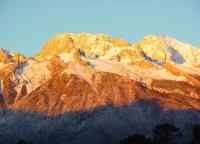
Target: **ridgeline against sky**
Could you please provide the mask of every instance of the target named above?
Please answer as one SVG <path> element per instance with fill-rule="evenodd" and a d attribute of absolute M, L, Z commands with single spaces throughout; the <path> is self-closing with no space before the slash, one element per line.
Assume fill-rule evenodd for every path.
<path fill-rule="evenodd" d="M 67 32 L 72 32 L 77 33 L 81 32 L 98 33 L 103 33 L 111 37 L 120 37 L 126 39 L 131 43 L 139 40 L 147 34 L 165 34 L 185 42 L 190 43 L 195 46 L 200 47 L 200 28 L 199 30 L 200 21 L 199 17 L 200 13 L 200 0 L 153 0 L 149 1 L 143 0 L 97 0 L 56 0 L 52 1 L 46 0 L 14 0 L 10 1 L 6 0 L 0 0 L 0 18 L 1 22 L 0 27 L 0 47 L 19 52 L 27 56 L 33 56 L 38 52 L 46 41 L 56 33 Z"/>

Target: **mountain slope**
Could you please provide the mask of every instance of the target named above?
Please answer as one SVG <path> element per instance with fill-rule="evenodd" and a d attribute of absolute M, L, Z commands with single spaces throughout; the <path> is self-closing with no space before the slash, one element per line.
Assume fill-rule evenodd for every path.
<path fill-rule="evenodd" d="M 93 35 L 86 33 L 75 34 L 69 33 L 63 33 L 55 36 L 46 43 L 42 49 L 36 56 L 29 58 L 19 54 L 0 49 L 0 103 L 1 115 L 0 124 L 5 126 L 5 120 L 11 121 L 5 129 L 8 133 L 2 134 L 0 129 L 0 136 L 4 137 L 8 135 L 8 139 L 2 139 L 1 143 L 13 143 L 13 139 L 17 136 L 21 137 L 25 136 L 36 143 L 67 143 L 71 144 L 80 143 L 103 143 L 108 144 L 117 142 L 117 138 L 127 135 L 133 131 L 148 133 L 158 123 L 162 120 L 165 122 L 174 122 L 180 126 L 184 131 L 183 135 L 188 136 L 187 128 L 200 121 L 200 50 L 188 44 L 185 44 L 167 36 L 159 36 L 149 35 L 144 37 L 144 39 L 134 44 L 131 44 L 121 39 L 110 38 L 102 34 Z M 31 117 L 42 126 L 31 127 L 33 134 L 31 135 L 25 134 L 21 135 L 14 131 L 9 131 L 13 126 L 12 122 L 16 122 L 17 119 L 24 119 L 20 122 L 21 128 L 32 123 Z M 188 140 L 186 136 L 180 143 L 184 143 Z M 51 127 L 52 123 L 59 125 Z M 46 134 L 40 135 L 41 131 Z M 7 112 L 3 113 L 6 108 Z"/>
<path fill-rule="evenodd" d="M 81 96 L 88 100 L 91 94 L 95 102 L 98 101 L 98 97 L 103 97 L 103 93 L 99 93 L 109 85 L 105 81 L 100 82 L 101 87 L 97 86 L 95 79 L 100 73 L 106 76 L 105 80 L 110 79 L 113 81 L 112 77 L 116 75 L 121 86 L 121 80 L 125 79 L 133 84 L 138 82 L 137 87 L 141 86 L 139 97 L 148 97 L 155 94 L 145 94 L 142 89 L 143 87 L 150 91 L 154 91 L 161 97 L 166 94 L 170 97 L 176 95 L 176 98 L 184 97 L 184 100 L 182 100 L 186 107 L 189 105 L 198 109 L 200 107 L 198 102 L 200 97 L 199 89 L 200 81 L 199 69 L 200 59 L 200 50 L 188 45 L 177 41 L 166 36 L 158 36 L 148 35 L 141 41 L 132 45 L 125 41 L 120 39 L 112 39 L 102 34 L 94 35 L 83 33 L 77 34 L 66 33 L 57 35 L 46 44 L 39 54 L 32 58 L 26 58 L 20 55 L 13 54 L 8 55 L 8 52 L 1 51 L 1 64 L 5 66 L 0 69 L 1 82 L 3 86 L 1 99 L 1 104 L 11 108 L 24 109 L 31 111 L 47 112 L 53 115 L 69 111 L 72 109 L 56 110 L 51 111 L 51 108 L 48 108 L 49 103 L 45 99 L 53 100 L 54 105 L 50 106 L 54 108 L 66 106 L 75 105 L 75 102 L 67 104 L 64 100 L 68 97 L 61 98 L 62 95 L 69 95 L 73 98 L 76 94 L 67 90 L 55 95 L 53 91 L 57 91 L 61 87 L 74 90 L 74 85 L 71 86 L 66 83 L 67 87 L 63 83 L 66 79 L 57 80 L 58 77 L 66 76 L 70 78 L 72 75 L 85 83 L 79 82 L 75 85 L 79 85 L 80 90 L 83 86 L 87 85 L 87 92 Z M 113 100 L 117 98 L 120 104 L 132 102 L 135 98 L 120 99 L 129 92 L 117 93 L 122 91 L 120 87 L 110 88 L 113 92 L 109 92 L 109 97 L 112 99 L 110 103 L 116 104 Z M 76 110 L 91 108 L 102 105 L 106 102 L 101 103 L 95 103 L 93 107 L 86 104 L 81 108 L 77 106 Z M 129 95 L 136 96 L 134 88 L 125 88 L 133 92 Z M 52 89 L 48 87 L 53 84 L 59 86 Z M 173 87 L 169 89 L 169 82 Z M 184 91 L 186 86 L 189 92 Z M 192 100 L 185 102 L 187 98 Z M 37 95 L 37 100 L 33 102 L 36 96 Z M 31 108 L 28 107 L 32 101 Z M 111 86 L 118 84 L 116 82 Z M 45 98 L 42 97 L 44 93 Z M 160 97 L 156 96 L 158 100 Z M 74 80 L 72 78 L 70 82 Z M 130 87 L 128 85 L 124 87 Z M 106 101 L 106 96 L 104 101 Z"/>

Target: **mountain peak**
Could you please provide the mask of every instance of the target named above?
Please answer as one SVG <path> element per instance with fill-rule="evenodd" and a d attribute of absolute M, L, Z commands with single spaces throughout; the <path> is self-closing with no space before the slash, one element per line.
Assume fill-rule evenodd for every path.
<path fill-rule="evenodd" d="M 58 34 L 56 35 L 46 43 L 39 54 L 34 57 L 37 59 L 42 59 L 46 58 L 47 59 L 54 55 L 57 55 L 64 52 L 68 52 L 72 51 L 76 49 L 80 49 L 82 50 L 89 56 L 97 54 L 100 55 L 105 55 L 105 52 L 111 47 L 115 47 L 119 46 L 120 47 L 130 45 L 125 40 L 119 39 L 113 39 L 109 38 L 105 35 L 101 34 L 95 34 L 97 35 L 86 33 L 81 33 L 77 34 L 69 33 L 61 33 L 63 34 Z"/>
<path fill-rule="evenodd" d="M 18 62 L 25 61 L 27 58 L 24 56 L 18 53 L 11 51 L 5 50 L 7 49 L 0 48 L 0 63 L 2 63 L 6 64 L 12 62 Z"/>
<path fill-rule="evenodd" d="M 110 38 L 105 35 L 101 34 L 97 34 L 81 33 L 77 34 L 71 33 L 62 33 L 56 35 L 46 43 L 39 54 L 34 57 L 37 61 L 51 60 L 50 59 L 55 56 L 60 56 L 63 60 L 68 62 L 73 61 L 77 61 L 82 63 L 81 57 L 76 54 L 80 50 L 87 57 L 94 57 L 98 56 L 100 59 L 104 59 L 122 63 L 125 64 L 138 65 L 138 66 L 142 65 L 146 67 L 159 66 L 163 66 L 169 63 L 177 64 L 186 65 L 190 67 L 200 67 L 200 50 L 195 48 L 190 45 L 182 43 L 167 36 L 163 35 L 159 36 L 153 35 L 149 35 L 145 36 L 143 40 L 131 45 L 126 41 L 122 39 L 116 38 Z"/>
<path fill-rule="evenodd" d="M 94 101 L 88 101 L 87 106 L 83 110 L 110 103 L 117 105 L 127 104 L 135 99 L 136 95 L 130 92 L 126 89 L 121 93 L 122 89 L 128 87 L 136 92 L 141 99 L 149 93 L 155 94 L 155 98 L 165 103 L 162 99 L 162 94 L 172 94 L 191 99 L 200 100 L 199 91 L 195 91 L 200 85 L 199 78 L 200 68 L 199 70 L 200 60 L 200 50 L 195 48 L 190 45 L 184 44 L 166 36 L 161 36 L 149 35 L 145 36 L 143 40 L 131 45 L 125 40 L 117 38 L 110 38 L 102 34 L 95 34 L 81 33 L 77 34 L 69 33 L 63 33 L 56 35 L 46 43 L 39 54 L 32 59 L 24 57 L 16 53 L 0 50 L 0 78 L 4 83 L 3 92 L 4 94 L 2 104 L 8 107 L 18 109 L 24 108 L 28 111 L 38 110 L 40 112 L 48 111 L 48 114 L 54 115 L 74 110 L 80 110 L 80 107 L 70 107 L 64 99 L 68 99 L 68 95 L 73 95 L 80 98 L 84 97 Z M 174 86 L 178 91 L 169 90 L 167 83 L 174 83 Z M 194 102 L 186 106 L 187 107 L 193 106 L 199 108 L 200 106 Z M 101 99 L 94 103 L 96 96 L 101 96 Z M 185 92 L 185 86 L 190 87 L 191 90 Z M 53 109 L 48 109 L 46 103 L 50 104 Z M 82 101 L 76 105 L 84 105 Z M 127 97 L 122 98 L 125 92 Z M 112 91 L 107 87 L 113 87 Z M 122 88 L 123 82 L 126 86 Z M 58 108 L 63 106 L 63 110 Z M 33 106 L 29 104 L 33 102 Z M 181 103 L 181 107 L 185 107 Z M 39 102 L 41 105 L 37 106 Z M 177 100 L 175 103 L 179 103 Z"/>

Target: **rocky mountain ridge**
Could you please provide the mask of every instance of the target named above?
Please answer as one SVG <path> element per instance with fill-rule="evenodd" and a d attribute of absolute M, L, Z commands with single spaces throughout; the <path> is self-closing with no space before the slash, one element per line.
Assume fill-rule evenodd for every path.
<path fill-rule="evenodd" d="M 101 34 L 94 35 L 86 33 L 75 34 L 69 33 L 63 33 L 55 36 L 47 42 L 38 54 L 31 58 L 12 52 L 0 48 L 0 143 L 9 144 L 17 143 L 18 139 L 24 139 L 33 143 L 42 144 L 53 144 L 57 143 L 62 144 L 116 144 L 121 139 L 133 133 L 141 133 L 152 137 L 152 129 L 157 125 L 163 123 L 172 123 L 181 129 L 182 135 L 176 139 L 176 144 L 188 144 L 191 139 L 192 127 L 195 124 L 200 124 L 200 50 L 188 44 L 183 43 L 167 36 L 161 36 L 149 35 L 137 43 L 131 44 L 121 39 L 114 39 Z"/>
<path fill-rule="evenodd" d="M 45 44 L 40 53 L 31 58 L 12 52 L 8 52 L 2 49 L 0 51 L 0 75 L 1 83 L 0 102 L 1 108 L 6 108 L 18 110 L 23 110 L 31 112 L 36 111 L 51 115 L 56 115 L 71 111 L 78 111 L 92 109 L 96 107 L 109 104 L 114 105 L 125 105 L 139 99 L 157 99 L 164 109 L 180 109 L 191 108 L 199 109 L 200 91 L 200 50 L 188 44 L 185 44 L 166 36 L 160 36 L 148 35 L 142 40 L 134 44 L 131 44 L 121 39 L 113 39 L 101 34 L 94 35 L 85 33 L 76 34 L 68 33 L 63 33 L 55 36 Z"/>

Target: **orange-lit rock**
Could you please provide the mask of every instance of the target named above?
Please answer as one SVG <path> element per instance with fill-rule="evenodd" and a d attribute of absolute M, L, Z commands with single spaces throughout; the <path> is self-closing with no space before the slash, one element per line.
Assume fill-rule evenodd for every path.
<path fill-rule="evenodd" d="M 75 34 L 69 33 L 64 33 L 56 35 L 44 45 L 40 53 L 32 58 L 28 58 L 16 53 L 3 50 L 0 50 L 0 78 L 3 83 L 3 89 L 0 98 L 0 107 L 3 108 L 7 107 L 12 109 L 23 110 L 30 112 L 37 111 L 49 115 L 58 115 L 66 112 L 90 110 L 100 106 L 112 105 L 113 106 L 123 106 L 134 102 L 139 99 L 146 99 L 148 100 L 155 99 L 162 108 L 167 109 L 200 109 L 199 99 L 200 101 L 200 67 L 200 50 L 187 44 L 185 44 L 165 36 L 158 36 L 148 35 L 141 41 L 135 44 L 131 44 L 121 39 L 110 38 L 105 35 L 101 34 L 94 35 L 86 33 Z"/>

